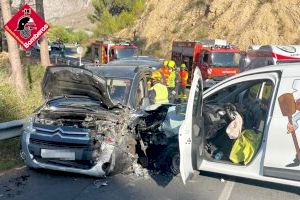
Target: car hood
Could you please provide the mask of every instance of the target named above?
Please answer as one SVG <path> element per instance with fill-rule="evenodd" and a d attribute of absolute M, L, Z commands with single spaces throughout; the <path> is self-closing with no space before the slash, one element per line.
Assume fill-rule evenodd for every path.
<path fill-rule="evenodd" d="M 115 106 L 110 97 L 107 89 L 106 80 L 103 76 L 95 75 L 89 70 L 77 67 L 63 66 L 54 66 L 52 67 L 48 67 L 44 76 L 42 84 L 42 92 L 45 99 L 51 99 L 60 96 L 77 95 L 81 95 L 90 97 L 96 99 L 100 101 L 109 108 L 111 108 Z"/>

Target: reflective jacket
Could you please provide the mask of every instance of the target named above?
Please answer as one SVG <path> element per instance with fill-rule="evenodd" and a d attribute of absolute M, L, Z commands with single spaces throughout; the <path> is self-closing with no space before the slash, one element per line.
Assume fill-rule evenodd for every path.
<path fill-rule="evenodd" d="M 166 86 L 160 83 L 156 83 L 150 90 L 151 90 L 155 92 L 154 99 L 154 103 L 157 104 L 169 103 L 168 98 L 168 90 Z M 150 101 L 151 99 L 151 92 L 150 94 Z M 153 99 L 153 96 L 152 97 Z"/>
<path fill-rule="evenodd" d="M 170 88 L 175 88 L 176 84 L 176 75 L 175 71 L 172 71 L 172 73 L 171 71 L 168 79 L 168 84 L 166 85 Z"/>
<path fill-rule="evenodd" d="M 180 82 L 181 86 L 187 86 L 188 74 L 187 70 L 181 70 L 180 68 L 179 72 Z"/>

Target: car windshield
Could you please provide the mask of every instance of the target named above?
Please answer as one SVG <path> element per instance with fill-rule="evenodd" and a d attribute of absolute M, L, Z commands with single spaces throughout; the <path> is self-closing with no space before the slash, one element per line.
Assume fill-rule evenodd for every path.
<path fill-rule="evenodd" d="M 238 67 L 239 65 L 240 58 L 240 54 L 239 53 L 235 53 L 231 52 L 230 53 L 220 52 L 216 53 L 216 52 L 211 54 L 211 64 L 216 67 Z"/>
<path fill-rule="evenodd" d="M 121 49 L 116 49 L 116 54 L 118 59 L 126 58 L 128 57 L 132 57 L 136 55 L 137 51 L 137 49 L 135 48 L 119 48 Z"/>
<path fill-rule="evenodd" d="M 131 80 L 127 79 L 120 79 L 112 78 L 108 78 L 107 81 L 108 92 L 109 92 L 111 99 L 115 102 L 121 103 L 122 104 L 126 104 L 127 101 L 130 93 L 131 84 Z"/>

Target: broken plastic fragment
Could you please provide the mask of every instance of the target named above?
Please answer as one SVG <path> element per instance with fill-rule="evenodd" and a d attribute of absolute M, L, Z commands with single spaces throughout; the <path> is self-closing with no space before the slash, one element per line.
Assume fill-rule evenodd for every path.
<path fill-rule="evenodd" d="M 95 180 L 94 183 L 95 187 L 98 188 L 105 186 L 108 186 L 108 182 L 106 181 L 99 180 Z"/>

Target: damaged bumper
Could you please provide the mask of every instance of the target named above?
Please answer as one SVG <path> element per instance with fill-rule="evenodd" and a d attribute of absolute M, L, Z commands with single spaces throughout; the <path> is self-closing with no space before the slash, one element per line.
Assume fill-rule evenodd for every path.
<path fill-rule="evenodd" d="M 41 157 L 41 150 L 44 148 L 51 149 L 51 147 L 45 144 L 41 145 L 33 144 L 31 136 L 33 134 L 25 131 L 22 136 L 22 150 L 21 154 L 27 166 L 31 168 L 40 169 L 48 169 L 76 173 L 92 176 L 101 177 L 105 177 L 109 172 L 110 165 L 114 163 L 112 155 L 114 150 L 113 147 L 109 148 L 106 148 L 104 152 L 102 152 L 102 156 L 92 165 L 78 164 L 78 162 L 83 160 L 76 160 L 77 159 L 84 157 L 87 162 L 91 154 L 83 152 L 85 151 L 79 148 L 70 150 L 69 146 L 62 147 L 62 149 L 67 150 L 71 152 L 74 152 L 75 156 L 75 160 L 66 160 L 45 159 Z M 58 150 L 57 146 L 55 149 Z"/>

